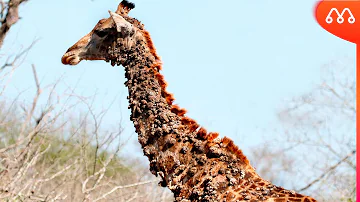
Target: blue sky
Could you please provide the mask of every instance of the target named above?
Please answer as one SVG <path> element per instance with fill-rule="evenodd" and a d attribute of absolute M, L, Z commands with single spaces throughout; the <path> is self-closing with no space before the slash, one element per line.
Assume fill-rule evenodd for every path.
<path fill-rule="evenodd" d="M 276 114 L 284 100 L 307 92 L 321 80 L 320 68 L 331 61 L 347 57 L 355 60 L 355 45 L 340 39 L 323 30 L 316 22 L 313 16 L 313 8 L 315 1 L 305 0 L 301 1 L 269 0 L 256 1 L 252 0 L 230 0 L 223 4 L 218 1 L 184 1 L 136 0 L 136 8 L 129 14 L 144 22 L 146 29 L 150 32 L 158 52 L 164 63 L 162 72 L 169 85 L 168 91 L 175 94 L 175 103 L 188 110 L 187 115 L 196 120 L 210 131 L 220 132 L 220 136 L 227 136 L 233 139 L 246 153 L 251 146 L 260 143 L 264 136 L 277 135 L 272 131 L 279 126 Z M 41 39 L 33 48 L 20 68 L 15 72 L 13 80 L 5 95 L 9 97 L 15 97 L 21 89 L 31 88 L 21 98 L 30 102 L 35 88 L 30 65 L 35 63 L 41 82 L 45 85 L 53 82 L 63 76 L 65 85 L 59 86 L 59 90 L 64 89 L 68 86 L 77 86 L 76 91 L 83 95 L 92 95 L 96 91 L 99 96 L 95 103 L 99 110 L 116 100 L 104 122 L 110 127 L 116 126 L 117 122 L 122 118 L 126 134 L 135 136 L 132 125 L 129 120 L 129 113 L 127 106 L 124 72 L 122 67 L 113 67 L 103 61 L 84 61 L 74 67 L 61 65 L 61 57 L 70 46 L 90 31 L 99 19 L 108 17 L 108 10 L 115 11 L 119 1 L 64 0 L 60 1 L 33 0 L 23 5 L 20 10 L 21 19 L 11 30 L 0 53 L 1 55 L 15 53 L 22 47 L 27 47 L 36 37 Z"/>

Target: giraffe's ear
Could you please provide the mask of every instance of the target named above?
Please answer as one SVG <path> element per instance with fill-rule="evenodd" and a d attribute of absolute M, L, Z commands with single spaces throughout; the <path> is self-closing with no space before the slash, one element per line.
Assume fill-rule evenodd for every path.
<path fill-rule="evenodd" d="M 132 35 L 134 33 L 134 29 L 133 25 L 124 19 L 123 17 L 116 13 L 109 11 L 111 18 L 113 21 L 116 27 L 117 31 L 122 33 L 125 36 Z"/>

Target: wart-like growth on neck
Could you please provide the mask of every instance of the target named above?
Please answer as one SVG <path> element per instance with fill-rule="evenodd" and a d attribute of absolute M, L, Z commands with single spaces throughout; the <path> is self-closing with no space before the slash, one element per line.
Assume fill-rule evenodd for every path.
<path fill-rule="evenodd" d="M 173 103 L 173 95 L 167 92 L 164 77 L 160 72 L 162 64 L 160 58 L 157 54 L 149 33 L 144 29 L 144 25 L 136 19 L 127 15 L 136 5 L 124 0 L 119 5 L 116 12 L 109 11 L 110 17 L 99 21 L 95 26 L 93 30 L 68 49 L 62 58 L 62 64 L 76 65 L 83 60 L 103 60 L 109 62 L 113 65 L 122 65 L 125 69 L 125 76 L 128 80 L 124 83 L 128 88 L 129 109 L 131 110 L 131 120 L 134 124 L 141 145 L 144 153 L 148 158 L 150 163 L 150 170 L 154 175 L 162 177 L 161 185 L 168 188 L 174 193 L 175 201 L 263 201 L 285 202 L 289 201 L 310 202 L 315 200 L 309 197 L 287 190 L 261 178 L 255 171 L 240 149 L 228 137 L 218 138 L 218 133 L 209 133 L 195 121 L 185 115 L 186 111 Z"/>

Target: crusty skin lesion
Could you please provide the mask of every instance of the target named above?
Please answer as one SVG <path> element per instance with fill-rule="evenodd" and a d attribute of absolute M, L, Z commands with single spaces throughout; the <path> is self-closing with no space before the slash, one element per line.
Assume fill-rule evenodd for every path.
<path fill-rule="evenodd" d="M 125 69 L 126 84 L 129 94 L 128 98 L 131 114 L 130 118 L 133 123 L 145 156 L 147 156 L 150 163 L 150 171 L 161 178 L 160 186 L 168 187 L 174 194 L 176 201 L 272 201 L 280 202 L 293 201 L 316 201 L 313 199 L 274 185 L 258 176 L 254 169 L 240 149 L 227 137 L 219 138 L 217 133 L 209 133 L 195 121 L 185 115 L 187 111 L 173 104 L 174 98 L 166 89 L 166 83 L 161 73 L 162 65 L 160 58 L 157 54 L 149 33 L 144 29 L 144 25 L 134 18 L 129 17 L 128 12 L 135 6 L 126 1 L 122 1 L 115 13 L 110 12 L 110 18 L 101 20 L 90 33 L 69 49 L 62 59 L 63 64 L 77 65 L 81 60 L 89 60 L 100 59 L 109 62 L 113 65 L 122 65 Z"/>

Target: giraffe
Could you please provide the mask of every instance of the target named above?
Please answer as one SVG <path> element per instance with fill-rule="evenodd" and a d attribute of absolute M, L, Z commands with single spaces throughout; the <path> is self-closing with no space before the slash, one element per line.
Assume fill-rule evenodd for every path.
<path fill-rule="evenodd" d="M 237 201 L 300 202 L 315 202 L 315 199 L 275 185 L 261 178 L 250 164 L 248 159 L 236 145 L 228 137 L 218 138 L 219 133 L 208 132 L 194 120 L 186 116 L 186 110 L 174 104 L 174 96 L 166 90 L 167 83 L 160 72 L 162 68 L 162 62 L 157 53 L 149 33 L 141 22 L 129 16 L 128 12 L 136 6 L 132 3 L 124 0 L 119 5 L 116 12 L 109 11 L 110 17 L 105 19 L 101 19 L 91 31 L 68 49 L 62 58 L 62 64 L 75 65 L 84 60 L 104 60 L 113 66 L 120 65 L 125 68 L 126 85 L 128 89 L 129 108 L 131 112 L 130 119 L 133 123 L 144 154 L 149 160 L 151 173 L 161 178 L 160 185 L 168 188 L 172 191 L 177 202 L 200 201 L 206 202 L 219 201 Z"/>

